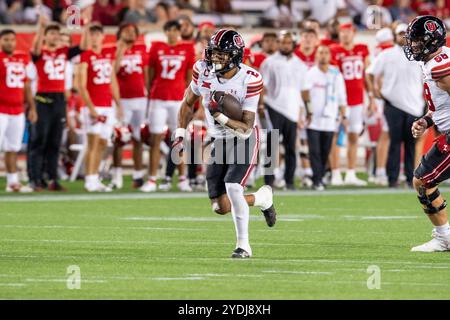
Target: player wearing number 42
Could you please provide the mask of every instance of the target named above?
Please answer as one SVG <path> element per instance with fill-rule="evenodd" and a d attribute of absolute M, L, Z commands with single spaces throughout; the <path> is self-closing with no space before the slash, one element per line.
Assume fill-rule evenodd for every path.
<path fill-rule="evenodd" d="M 445 26 L 441 20 L 433 16 L 419 16 L 410 23 L 406 32 L 406 43 L 404 50 L 406 57 L 410 60 L 418 61 L 424 74 L 424 93 L 428 106 L 427 114 L 413 123 L 412 128 L 412 133 L 415 138 L 422 136 L 427 128 L 434 126 L 441 135 L 437 138 L 436 142 L 423 158 L 414 173 L 414 186 L 418 193 L 418 199 L 434 227 L 432 233 L 432 240 L 413 248 L 412 251 L 425 252 L 450 251 L 450 229 L 448 221 L 447 204 L 437 188 L 440 183 L 450 178 L 450 114 L 448 110 L 450 103 L 450 48 L 445 47 L 446 39 L 446 33 Z"/>
<path fill-rule="evenodd" d="M 35 191 L 40 191 L 46 184 L 43 179 L 44 157 L 46 161 L 45 167 L 50 181 L 49 190 L 60 191 L 64 189 L 59 185 L 57 171 L 60 144 L 65 123 L 66 112 L 65 89 L 65 71 L 68 61 L 81 53 L 86 46 L 86 36 L 83 34 L 80 46 L 69 47 L 61 45 L 61 27 L 56 24 L 47 24 L 44 19 L 40 17 L 38 28 L 33 43 L 31 52 L 37 75 L 37 93 L 35 97 L 37 105 L 37 119 L 32 119 L 28 159 L 30 184 Z"/>
<path fill-rule="evenodd" d="M 231 258 L 249 258 L 252 254 L 249 239 L 248 227 L 249 221 L 249 206 L 255 206 L 260 207 L 265 217 L 267 225 L 271 227 L 275 224 L 276 214 L 273 204 L 273 196 L 271 186 L 263 186 L 256 193 L 244 195 L 245 182 L 256 163 L 260 137 L 259 130 L 255 125 L 255 116 L 261 91 L 263 87 L 263 81 L 259 72 L 243 64 L 244 42 L 240 34 L 233 30 L 221 29 L 212 36 L 207 46 L 204 60 L 200 60 L 195 63 L 193 70 L 192 80 L 181 105 L 173 146 L 175 153 L 182 150 L 186 132 L 186 128 L 190 120 L 194 104 L 202 96 L 208 130 L 213 139 L 211 158 L 207 166 L 207 174 L 208 194 L 212 204 L 212 208 L 215 213 L 223 215 L 231 211 L 235 227 L 237 242 Z M 236 100 L 242 112 L 236 112 Z"/>

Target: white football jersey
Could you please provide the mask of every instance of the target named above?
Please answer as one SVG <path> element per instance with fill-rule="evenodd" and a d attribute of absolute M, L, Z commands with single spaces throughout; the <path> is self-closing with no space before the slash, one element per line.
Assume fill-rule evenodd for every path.
<path fill-rule="evenodd" d="M 446 47 L 442 47 L 442 52 L 431 60 L 425 63 L 421 62 L 420 64 L 424 74 L 424 95 L 430 111 L 434 111 L 432 117 L 433 120 L 439 132 L 446 132 L 450 131 L 450 96 L 448 92 L 441 89 L 437 86 L 436 81 L 437 80 L 446 76 L 450 75 L 450 48 Z"/>
<path fill-rule="evenodd" d="M 230 79 L 218 78 L 215 73 L 210 70 L 204 60 L 198 60 L 193 67 L 193 74 L 190 86 L 194 94 L 202 97 L 202 102 L 205 109 L 205 114 L 208 130 L 211 136 L 215 138 L 229 138 L 234 137 L 233 130 L 216 122 L 208 110 L 209 103 L 211 99 L 212 92 L 217 91 L 223 91 L 234 96 L 241 103 L 243 111 L 257 112 L 258 103 L 260 94 L 263 88 L 263 82 L 260 73 L 254 69 L 244 64 L 240 64 L 240 69 L 234 77 Z"/>

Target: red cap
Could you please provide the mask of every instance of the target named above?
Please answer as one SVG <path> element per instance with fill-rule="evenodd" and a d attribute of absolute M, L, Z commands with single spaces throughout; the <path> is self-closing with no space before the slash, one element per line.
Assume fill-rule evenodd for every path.
<path fill-rule="evenodd" d="M 209 21 L 205 21 L 198 24 L 198 29 L 199 31 L 203 29 L 205 27 L 209 27 L 215 29 L 216 29 L 216 25 L 213 22 Z"/>
<path fill-rule="evenodd" d="M 349 22 L 345 23 L 339 25 L 339 30 L 350 29 L 355 29 L 355 27 L 353 23 Z"/>

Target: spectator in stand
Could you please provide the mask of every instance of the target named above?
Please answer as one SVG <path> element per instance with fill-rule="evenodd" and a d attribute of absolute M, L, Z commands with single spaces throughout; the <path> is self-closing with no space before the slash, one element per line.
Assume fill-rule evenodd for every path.
<path fill-rule="evenodd" d="M 395 5 L 390 7 L 389 10 L 391 14 L 393 20 L 398 20 L 404 23 L 408 23 L 414 18 L 418 15 L 417 14 L 411 7 L 411 1 L 409 0 L 397 0 Z"/>
<path fill-rule="evenodd" d="M 8 23 L 11 24 L 19 24 L 23 23 L 24 19 L 23 5 L 21 0 L 15 0 L 11 2 L 9 2 L 9 4 L 7 14 Z"/>
<path fill-rule="evenodd" d="M 232 5 L 230 0 L 209 0 L 209 10 L 213 12 L 220 13 L 231 13 L 233 10 Z"/>
<path fill-rule="evenodd" d="M 5 0 L 0 0 L 0 24 L 7 24 L 9 23 L 8 12 L 8 8 L 7 4 Z"/>
<path fill-rule="evenodd" d="M 326 25 L 330 19 L 332 19 L 337 16 L 346 15 L 346 5 L 344 0 L 308 0 L 311 12 L 310 17 L 318 20 L 321 25 Z"/>
<path fill-rule="evenodd" d="M 24 16 L 24 22 L 27 24 L 36 24 L 38 20 L 39 15 L 43 15 L 42 14 L 47 16 L 49 20 L 52 20 L 52 11 L 50 8 L 43 4 L 42 0 L 27 0 L 29 1 L 25 1 Z"/>
<path fill-rule="evenodd" d="M 169 10 L 170 6 L 166 3 L 161 1 L 156 4 L 153 10 L 154 10 L 154 14 L 156 18 L 156 24 L 162 28 L 164 24 L 168 21 L 169 21 Z"/>
<path fill-rule="evenodd" d="M 352 19 L 356 25 L 360 26 L 362 17 L 366 10 L 368 6 L 368 4 L 366 0 L 346 0 L 347 6 L 347 10 L 349 15 Z"/>
<path fill-rule="evenodd" d="M 291 0 L 276 0 L 276 4 L 268 8 L 264 14 L 263 21 L 264 25 L 276 28 L 290 28 L 297 27 L 302 18 L 300 13 L 293 9 L 292 5 Z"/>
<path fill-rule="evenodd" d="M 124 17 L 124 22 L 139 25 L 143 25 L 156 22 L 157 18 L 154 13 L 146 8 L 146 0 L 130 0 L 130 9 L 126 13 Z"/>
<path fill-rule="evenodd" d="M 168 19 L 171 20 L 177 20 L 179 17 L 181 13 L 180 12 L 180 7 L 179 5 L 175 3 L 176 4 L 169 5 L 167 13 L 168 13 Z"/>
<path fill-rule="evenodd" d="M 97 0 L 94 5 L 93 14 L 93 21 L 98 22 L 103 25 L 108 26 L 118 25 L 118 14 L 122 7 L 120 1 L 116 0 Z"/>

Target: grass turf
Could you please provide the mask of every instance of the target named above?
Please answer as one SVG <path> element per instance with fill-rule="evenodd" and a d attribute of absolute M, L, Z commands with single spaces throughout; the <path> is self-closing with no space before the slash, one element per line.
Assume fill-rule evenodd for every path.
<path fill-rule="evenodd" d="M 20 197 L 13 201 L 0 201 L 0 298 L 5 299 L 292 299 L 450 299 L 450 255 L 446 253 L 425 254 L 408 252 L 411 247 L 429 240 L 431 228 L 418 206 L 414 193 L 360 195 L 356 191 L 350 195 L 307 195 L 289 196 L 280 194 L 274 198 L 280 215 L 275 228 L 269 229 L 258 209 L 251 209 L 250 235 L 254 255 L 251 260 L 238 261 L 228 258 L 235 245 L 234 227 L 230 216 L 220 216 L 212 213 L 206 197 L 184 199 L 175 195 L 169 199 L 131 199 L 52 201 L 22 201 Z M 81 290 L 67 289 L 67 267 L 75 264 L 81 269 Z M 381 289 L 368 290 L 367 283 L 370 274 L 366 270 L 373 265 L 379 266 L 381 273 Z"/>

